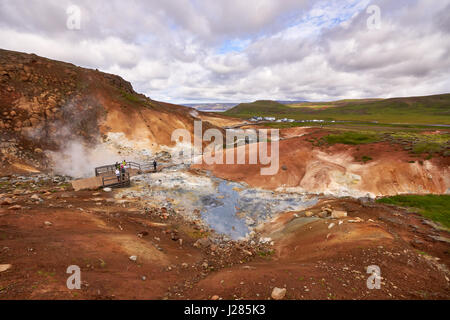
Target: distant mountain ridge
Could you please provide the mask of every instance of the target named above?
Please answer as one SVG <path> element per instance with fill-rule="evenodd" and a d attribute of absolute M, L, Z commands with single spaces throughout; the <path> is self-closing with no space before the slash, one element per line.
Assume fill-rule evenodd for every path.
<path fill-rule="evenodd" d="M 220 102 L 216 103 L 196 103 L 180 104 L 187 107 L 193 108 L 199 111 L 211 112 L 223 112 L 229 110 L 234 107 L 240 104 L 241 103 L 223 103 Z M 304 103 L 308 101 L 300 100 L 274 100 L 277 102 L 283 104 L 289 104 Z"/>

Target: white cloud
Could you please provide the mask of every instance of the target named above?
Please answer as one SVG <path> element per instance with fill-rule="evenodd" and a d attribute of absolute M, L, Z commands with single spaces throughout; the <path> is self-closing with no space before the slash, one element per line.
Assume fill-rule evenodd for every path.
<path fill-rule="evenodd" d="M 366 25 L 368 0 L 321 1 L 275 0 L 230 0 L 226 1 L 192 0 L 142 1 L 76 1 L 82 11 L 81 31 L 73 31 L 66 28 L 66 9 L 71 1 L 47 1 L 2 0 L 0 4 L 0 44 L 5 49 L 29 52 L 120 75 L 132 83 L 136 90 L 156 99 L 174 102 L 201 101 L 250 101 L 262 98 L 275 99 L 299 99 L 322 100 L 348 98 L 421 95 L 450 92 L 450 47 L 449 28 L 450 0 L 434 1 L 427 0 L 371 1 L 381 9 L 382 26 L 380 30 L 368 30 Z"/>

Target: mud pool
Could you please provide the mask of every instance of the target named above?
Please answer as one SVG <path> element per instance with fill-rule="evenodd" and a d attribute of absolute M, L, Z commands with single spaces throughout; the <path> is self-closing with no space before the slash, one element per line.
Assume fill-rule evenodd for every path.
<path fill-rule="evenodd" d="M 294 193 L 280 193 L 266 190 L 251 188 L 242 183 L 232 182 L 215 177 L 209 174 L 202 176 L 192 174 L 179 168 L 174 168 L 158 173 L 140 175 L 132 178 L 133 186 L 130 190 L 123 190 L 119 196 L 124 194 L 134 197 L 141 197 L 141 199 L 149 199 L 154 204 L 172 209 L 191 218 L 199 211 L 202 219 L 207 225 L 218 233 L 223 234 L 234 240 L 244 238 L 259 224 L 270 220 L 280 213 L 288 211 L 302 210 L 317 203 L 317 196 Z"/>

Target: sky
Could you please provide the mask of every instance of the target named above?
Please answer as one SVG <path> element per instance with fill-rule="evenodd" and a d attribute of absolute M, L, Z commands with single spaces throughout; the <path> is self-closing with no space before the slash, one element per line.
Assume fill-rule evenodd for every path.
<path fill-rule="evenodd" d="M 355 98 L 382 98 L 450 93 L 450 0 L 352 0 L 330 1 L 294 0 L 149 0 L 142 1 L 101 0 L 0 0 L 0 48 L 31 53 L 118 75 L 131 82 L 135 90 L 157 100 L 175 103 L 240 102 L 264 99 L 324 101 Z"/>

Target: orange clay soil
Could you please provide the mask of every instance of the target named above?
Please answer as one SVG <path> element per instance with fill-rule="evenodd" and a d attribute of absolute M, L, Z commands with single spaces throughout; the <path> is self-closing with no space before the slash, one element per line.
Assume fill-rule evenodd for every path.
<path fill-rule="evenodd" d="M 376 196 L 383 195 L 393 195 L 399 193 L 445 193 L 450 187 L 450 157 L 436 157 L 429 160 L 421 160 L 398 147 L 385 142 L 366 144 L 355 146 L 339 144 L 328 146 L 315 147 L 309 140 L 314 137 L 323 137 L 328 131 L 315 128 L 295 128 L 281 131 L 279 145 L 279 171 L 274 175 L 261 176 L 260 169 L 267 166 L 248 164 L 249 153 L 258 153 L 256 146 L 250 151 L 249 145 L 238 147 L 241 151 L 245 147 L 246 159 L 246 164 L 214 164 L 208 165 L 204 160 L 202 164 L 194 165 L 193 168 L 209 170 L 216 176 L 226 179 L 244 182 L 252 186 L 269 189 L 286 188 L 297 191 L 304 191 L 318 193 L 328 192 L 337 195 L 345 195 L 362 196 L 368 193 Z M 223 157 L 225 163 L 225 154 L 238 150 L 229 148 L 224 151 L 218 152 L 218 157 Z M 364 155 L 373 159 L 365 163 L 360 160 Z M 270 142 L 268 148 L 270 150 Z"/>
<path fill-rule="evenodd" d="M 287 288 L 286 299 L 446 299 L 450 297 L 448 277 L 444 264 L 448 264 L 448 244 L 433 240 L 430 236 L 447 236 L 423 223 L 418 215 L 380 205 L 364 205 L 356 200 L 332 200 L 325 203 L 336 209 L 347 210 L 349 217 L 341 219 L 342 224 L 332 219 L 313 219 L 307 223 L 290 211 L 260 229 L 264 236 L 272 237 L 275 242 L 272 248 L 242 250 L 240 244 L 227 249 L 194 247 L 198 232 L 195 226 L 185 222 L 177 215 L 164 219 L 157 212 L 165 212 L 164 208 L 143 211 L 139 199 L 112 199 L 112 193 L 88 191 L 60 191 L 49 193 L 45 188 L 39 193 L 44 202 L 30 201 L 30 194 L 9 195 L 22 210 L 8 210 L 9 205 L 0 205 L 0 264 L 11 264 L 10 268 L 0 273 L 0 299 L 209 299 L 214 295 L 227 299 L 268 299 L 274 286 Z M 81 269 L 82 286 L 80 290 L 68 290 L 66 268 L 71 265 L 78 265 Z M 381 270 L 382 282 L 380 290 L 368 290 L 366 268 L 370 265 L 378 265 Z M 364 222 L 350 223 L 357 217 L 363 218 Z M 311 211 L 319 212 L 323 202 Z M 128 258 L 133 255 L 138 256 L 135 263 Z"/>

